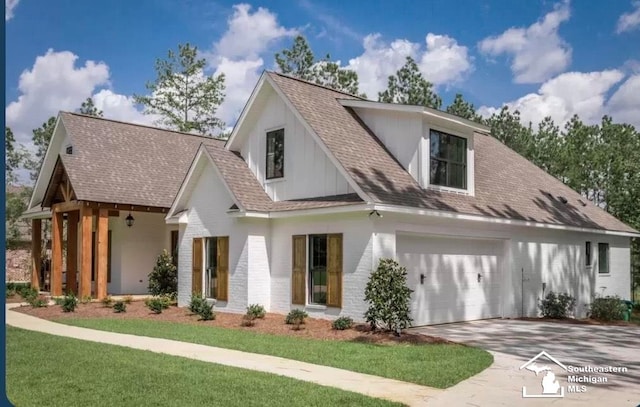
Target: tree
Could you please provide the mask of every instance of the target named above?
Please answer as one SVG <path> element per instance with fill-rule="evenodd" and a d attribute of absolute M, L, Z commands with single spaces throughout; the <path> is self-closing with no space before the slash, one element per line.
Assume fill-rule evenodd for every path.
<path fill-rule="evenodd" d="M 484 122 L 483 118 L 477 114 L 474 105 L 470 103 L 465 101 L 462 94 L 456 94 L 453 102 L 446 108 L 446 112 L 457 116 L 483 124 Z"/>
<path fill-rule="evenodd" d="M 36 149 L 34 156 L 31 156 L 26 159 L 25 166 L 30 172 L 30 176 L 32 181 L 38 180 L 37 179 L 41 165 L 47 150 L 55 128 L 56 121 L 56 117 L 52 116 L 39 128 L 32 130 L 33 135 L 32 137 L 33 143 Z"/>
<path fill-rule="evenodd" d="M 407 275 L 407 270 L 392 259 L 380 259 L 377 269 L 371 273 L 370 277 L 365 289 L 365 300 L 370 304 L 364 316 L 373 329 L 381 327 L 395 332 L 399 335 L 402 329 L 409 327 L 412 320 L 410 316 L 410 299 L 412 290 L 408 288 L 406 279 Z"/>
<path fill-rule="evenodd" d="M 440 97 L 436 94 L 433 88 L 433 84 L 424 78 L 413 58 L 408 55 L 405 65 L 398 70 L 395 75 L 389 76 L 386 90 L 378 94 L 378 102 L 395 103 L 423 106 L 438 109 L 441 107 L 442 101 Z"/>
<path fill-rule="evenodd" d="M 204 71 L 206 64 L 205 58 L 197 59 L 197 47 L 187 44 L 179 44 L 177 53 L 172 50 L 168 51 L 167 60 L 157 59 L 155 67 L 157 77 L 155 81 L 147 83 L 146 88 L 150 91 L 150 95 L 143 96 L 139 95 L 134 96 L 136 102 L 145 106 L 145 114 L 155 114 L 160 115 L 159 124 L 168 128 L 184 132 L 196 132 L 204 135 L 213 136 L 216 130 L 224 128 L 224 124 L 216 115 L 216 111 L 224 99 L 225 79 L 224 74 L 207 76 Z"/>
<path fill-rule="evenodd" d="M 5 127 L 5 183 L 8 183 L 12 184 L 16 182 L 16 177 L 15 172 L 21 165 L 26 156 L 23 150 L 16 149 L 15 143 L 16 145 L 15 137 L 12 131 L 9 127 Z"/>
<path fill-rule="evenodd" d="M 331 61 L 331 57 L 328 53 L 324 58 L 317 60 L 306 39 L 304 36 L 299 35 L 295 37 L 292 47 L 275 54 L 276 63 L 281 73 L 287 74 L 310 82 L 355 95 L 359 94 L 358 74 L 352 70 L 340 67 L 338 63 Z M 361 97 L 367 97 L 363 93 Z"/>
<path fill-rule="evenodd" d="M 530 160 L 534 149 L 533 142 L 533 132 L 530 123 L 527 128 L 521 124 L 520 114 L 517 110 L 512 113 L 507 106 L 504 106 L 498 114 L 493 114 L 486 122 L 491 129 L 491 135 L 526 158 Z"/>
<path fill-rule="evenodd" d="M 154 296 L 166 295 L 174 299 L 177 297 L 177 269 L 170 254 L 165 250 L 164 250 L 158 257 L 153 270 L 148 276 L 149 285 L 148 285 L 149 293 Z"/>
<path fill-rule="evenodd" d="M 102 110 L 98 110 L 93 101 L 92 97 L 88 97 L 82 104 L 79 110 L 79 113 L 87 115 L 101 117 L 103 116 L 103 112 Z"/>

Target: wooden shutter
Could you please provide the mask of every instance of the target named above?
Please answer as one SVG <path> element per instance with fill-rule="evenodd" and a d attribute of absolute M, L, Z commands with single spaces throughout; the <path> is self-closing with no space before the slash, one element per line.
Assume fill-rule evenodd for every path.
<path fill-rule="evenodd" d="M 295 304 L 305 305 L 305 301 L 306 263 L 306 235 L 293 235 L 292 240 L 292 303 Z"/>
<path fill-rule="evenodd" d="M 194 238 L 192 248 L 192 293 L 198 294 L 202 294 L 203 260 L 203 243 L 204 239 L 200 238 Z"/>
<path fill-rule="evenodd" d="M 342 275 L 343 253 L 343 247 L 342 234 L 329 234 L 327 237 L 327 306 L 336 307 L 340 308 L 342 304 Z"/>
<path fill-rule="evenodd" d="M 216 294 L 216 299 L 219 301 L 228 301 L 229 270 L 229 237 L 217 237 L 217 266 L 216 275 L 217 279 Z"/>

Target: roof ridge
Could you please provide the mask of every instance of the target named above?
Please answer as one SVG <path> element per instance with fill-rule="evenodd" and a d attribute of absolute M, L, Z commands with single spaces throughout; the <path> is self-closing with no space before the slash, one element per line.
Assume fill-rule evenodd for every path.
<path fill-rule="evenodd" d="M 290 75 L 274 71 L 265 70 L 267 73 L 274 74 L 285 78 L 294 80 L 310 85 L 318 87 L 324 89 L 349 96 L 354 97 L 361 100 L 368 101 L 369 99 L 364 98 L 358 95 L 356 95 L 340 90 L 335 89 L 324 85 L 319 84 L 303 79 Z"/>
<path fill-rule="evenodd" d="M 196 137 L 211 140 L 226 142 L 226 140 L 220 139 L 215 137 L 198 134 L 189 133 L 185 132 L 162 128 L 160 127 L 136 123 L 119 120 L 97 116 L 84 114 L 76 112 L 60 111 L 60 113 L 68 114 L 85 118 L 100 120 L 132 126 L 140 127 L 154 130 L 158 130 L 164 132 L 176 133 L 177 134 Z"/>

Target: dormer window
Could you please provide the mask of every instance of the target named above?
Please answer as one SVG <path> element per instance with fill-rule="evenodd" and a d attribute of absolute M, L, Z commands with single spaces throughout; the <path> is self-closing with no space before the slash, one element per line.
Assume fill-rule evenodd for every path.
<path fill-rule="evenodd" d="M 284 176 L 284 129 L 279 129 L 277 130 L 267 132 L 266 149 L 266 180 L 272 179 L 281 178 Z"/>
<path fill-rule="evenodd" d="M 431 129 L 430 134 L 430 184 L 440 186 L 461 189 L 467 189 L 467 139 Z"/>

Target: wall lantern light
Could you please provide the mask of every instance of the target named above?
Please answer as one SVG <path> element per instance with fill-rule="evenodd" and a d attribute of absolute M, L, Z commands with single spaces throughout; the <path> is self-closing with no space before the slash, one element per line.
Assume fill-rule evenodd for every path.
<path fill-rule="evenodd" d="M 132 227 L 134 223 L 135 220 L 133 216 L 132 216 L 130 212 L 126 218 L 125 217 L 125 222 L 128 227 Z"/>

